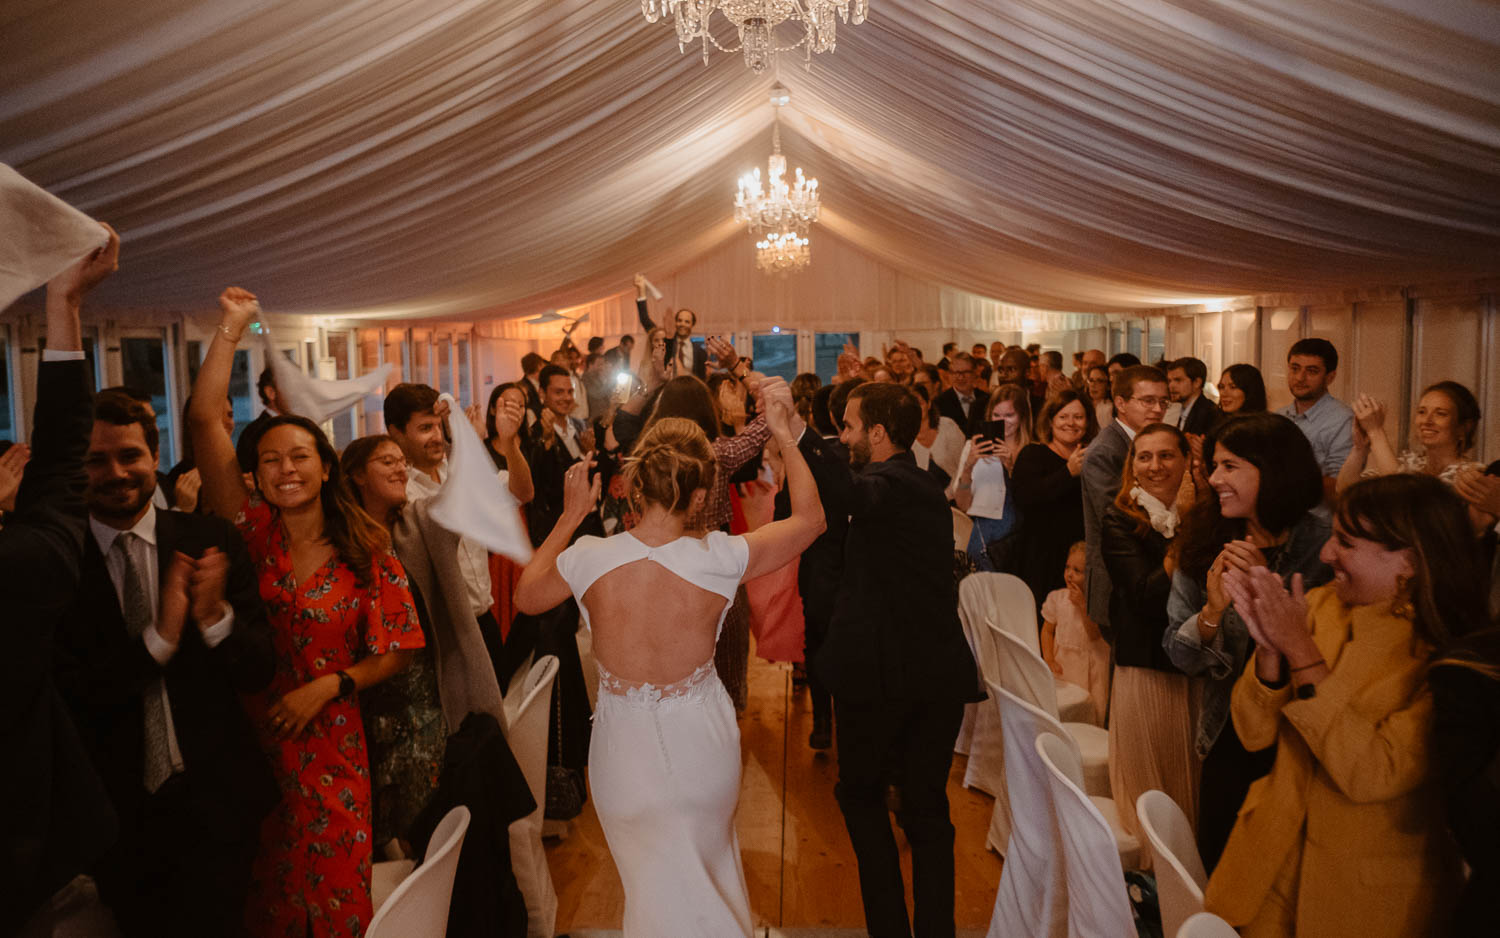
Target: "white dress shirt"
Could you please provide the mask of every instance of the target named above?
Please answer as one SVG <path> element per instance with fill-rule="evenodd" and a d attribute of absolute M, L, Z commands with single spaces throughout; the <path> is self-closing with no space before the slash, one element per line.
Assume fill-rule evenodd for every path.
<path fill-rule="evenodd" d="M 159 634 L 156 623 L 159 613 L 159 577 L 156 526 L 156 508 L 152 504 L 134 526 L 125 530 L 137 536 L 128 543 L 135 566 L 143 575 L 145 581 L 142 585 L 151 613 L 152 622 L 141 634 L 148 653 L 164 668 L 177 651 L 179 645 L 167 641 Z M 91 516 L 89 522 L 91 531 L 104 557 L 107 570 L 122 608 L 124 603 L 124 560 L 111 549 L 116 538 L 125 532 L 106 525 Z M 160 693 L 166 716 L 168 746 L 174 772 L 180 772 L 185 768 L 175 732 L 171 708 L 164 679 L 158 679 L 146 693 Z M 209 648 L 217 646 L 231 634 L 233 626 L 233 609 L 226 601 L 222 606 L 222 616 L 217 622 L 201 631 L 204 641 Z"/>

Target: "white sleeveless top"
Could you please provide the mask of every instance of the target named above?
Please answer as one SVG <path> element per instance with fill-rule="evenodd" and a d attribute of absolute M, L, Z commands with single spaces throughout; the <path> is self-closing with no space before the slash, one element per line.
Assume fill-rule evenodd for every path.
<path fill-rule="evenodd" d="M 559 555 L 556 567 L 578 602 L 585 625 L 591 628 L 590 613 L 582 598 L 593 583 L 614 569 L 647 558 L 689 583 L 726 599 L 716 627 L 716 639 L 748 565 L 748 544 L 742 536 L 732 536 L 716 530 L 701 538 L 685 536 L 653 548 L 626 531 L 606 538 L 585 535 Z M 618 678 L 599 663 L 600 690 L 644 704 L 689 695 L 715 674 L 712 657 L 687 677 L 664 685 L 638 684 Z"/>

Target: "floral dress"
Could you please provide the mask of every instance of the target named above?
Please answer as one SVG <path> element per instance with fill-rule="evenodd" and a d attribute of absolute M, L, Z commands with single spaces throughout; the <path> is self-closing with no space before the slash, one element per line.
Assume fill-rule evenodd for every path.
<path fill-rule="evenodd" d="M 368 588 L 359 587 L 352 572 L 336 554 L 300 585 L 295 582 L 285 529 L 276 510 L 255 495 L 236 521 L 257 569 L 260 591 L 272 624 L 276 671 L 269 689 L 246 700 L 247 707 L 283 792 L 282 802 L 263 824 L 247 909 L 249 931 L 259 938 L 294 936 L 361 936 L 372 917 L 370 887 L 372 847 L 369 768 L 358 697 L 339 697 L 326 704 L 298 738 L 282 741 L 273 734 L 267 714 L 271 702 L 312 680 L 349 667 L 368 655 L 422 647 L 424 640 L 404 570 L 390 550 L 375 555 Z"/>

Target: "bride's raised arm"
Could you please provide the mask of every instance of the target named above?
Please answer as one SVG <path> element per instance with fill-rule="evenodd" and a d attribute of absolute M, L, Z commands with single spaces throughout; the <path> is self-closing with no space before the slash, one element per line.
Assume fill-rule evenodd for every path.
<path fill-rule="evenodd" d="M 797 417 L 789 389 L 783 386 L 767 399 L 767 422 L 782 451 L 792 512 L 790 517 L 769 524 L 744 536 L 750 553 L 744 579 L 751 579 L 778 569 L 797 558 L 826 528 L 826 519 L 813 476 L 798 445 L 798 438 L 805 429 Z"/>
<path fill-rule="evenodd" d="M 595 461 L 591 458 L 575 463 L 565 473 L 563 512 L 551 532 L 523 570 L 514 595 L 515 608 L 522 613 L 535 615 L 555 607 L 569 598 L 571 590 L 557 568 L 557 559 L 569 543 L 575 531 L 597 504 L 601 489 L 600 475 L 589 476 Z"/>

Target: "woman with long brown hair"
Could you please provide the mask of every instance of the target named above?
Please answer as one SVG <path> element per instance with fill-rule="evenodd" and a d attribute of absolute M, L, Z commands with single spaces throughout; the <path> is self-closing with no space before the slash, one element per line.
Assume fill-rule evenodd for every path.
<path fill-rule="evenodd" d="M 1335 573 L 1332 583 L 1304 594 L 1301 576 L 1294 577 L 1291 592 L 1264 566 L 1227 572 L 1224 586 L 1255 640 L 1254 658 L 1232 691 L 1232 717 L 1247 750 L 1276 749 L 1270 774 L 1251 785 L 1222 858 L 1208 883 L 1205 905 L 1251 938 L 1309 935 L 1332 938 L 1391 938 L 1442 933 L 1463 875 L 1443 818 L 1432 750 L 1434 699 L 1428 678 L 1433 652 L 1483 624 L 1483 576 L 1477 565 L 1467 510 L 1452 490 L 1431 476 L 1397 475 L 1357 482 L 1342 495 L 1322 557 Z"/>
<path fill-rule="evenodd" d="M 232 443 L 221 422 L 219 402 L 227 395 L 235 345 L 260 309 L 253 294 L 232 286 L 220 296 L 222 318 L 196 379 L 190 414 L 202 483 L 200 501 L 208 510 L 237 524 L 255 564 L 272 625 L 277 668 L 269 690 L 246 703 L 284 794 L 280 805 L 265 822 L 247 909 L 250 933 L 259 936 L 359 936 L 371 920 L 371 791 L 362 717 L 356 692 L 386 680 L 406 666 L 408 652 L 425 644 L 402 566 L 391 551 L 389 536 L 343 486 L 337 455 L 319 427 L 302 416 L 281 415 L 266 422 L 250 446 L 257 455 L 253 490 L 247 492 Z"/>

